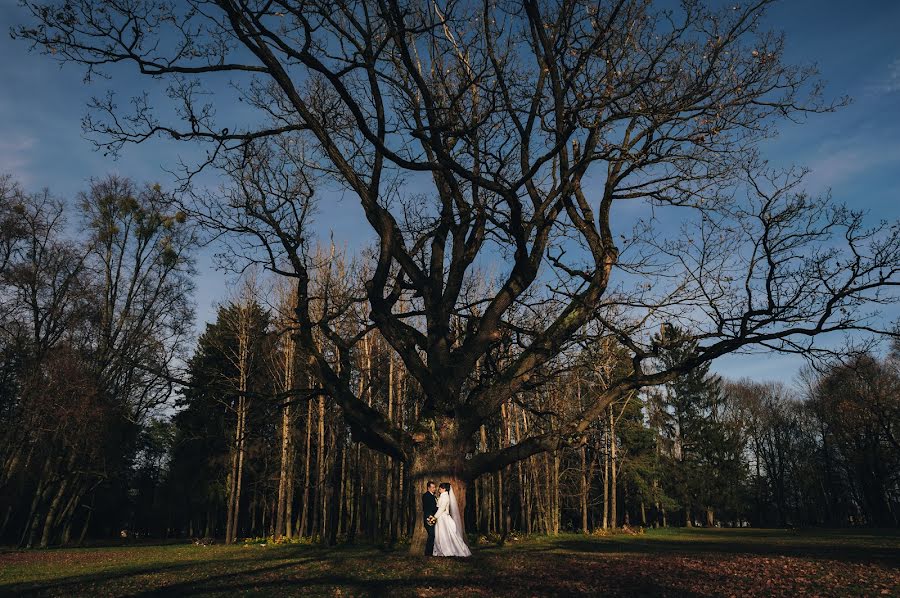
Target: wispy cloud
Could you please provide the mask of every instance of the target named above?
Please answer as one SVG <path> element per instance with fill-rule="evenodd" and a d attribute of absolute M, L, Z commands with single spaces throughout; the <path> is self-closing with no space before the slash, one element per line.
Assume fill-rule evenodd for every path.
<path fill-rule="evenodd" d="M 810 172 L 806 180 L 808 188 L 816 190 L 838 186 L 875 169 L 879 169 L 892 165 L 893 169 L 900 161 L 900 148 L 893 146 L 879 146 L 868 147 L 847 147 L 816 159 L 808 164 Z"/>
<path fill-rule="evenodd" d="M 14 134 L 5 138 L 0 138 L 0 173 L 11 175 L 26 187 L 32 184 L 30 169 L 32 153 L 36 145 L 36 138 L 23 134 Z"/>
<path fill-rule="evenodd" d="M 866 91 L 873 94 L 883 95 L 900 92 L 900 58 L 897 58 L 888 65 L 884 76 L 866 86 Z"/>
<path fill-rule="evenodd" d="M 881 181 L 878 185 L 884 185 L 886 178 L 896 180 L 896 173 L 900 171 L 900 145 L 895 141 L 900 133 L 900 126 L 889 120 L 877 124 L 867 121 L 846 123 L 841 127 L 831 130 L 817 142 L 810 143 L 808 153 L 800 160 L 810 170 L 805 182 L 809 191 L 820 192 L 827 188 L 835 188 L 847 183 L 862 182 L 876 177 Z"/>

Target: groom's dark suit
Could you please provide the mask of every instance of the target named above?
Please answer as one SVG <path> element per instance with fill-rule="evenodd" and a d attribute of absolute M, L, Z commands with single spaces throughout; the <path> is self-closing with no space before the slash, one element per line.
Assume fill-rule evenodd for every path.
<path fill-rule="evenodd" d="M 429 492 L 425 492 L 422 496 L 423 523 L 427 532 L 427 540 L 425 548 L 425 555 L 429 556 L 433 555 L 435 538 L 435 526 L 427 524 L 427 518 L 434 515 L 437 511 L 437 502 L 435 496 Z"/>

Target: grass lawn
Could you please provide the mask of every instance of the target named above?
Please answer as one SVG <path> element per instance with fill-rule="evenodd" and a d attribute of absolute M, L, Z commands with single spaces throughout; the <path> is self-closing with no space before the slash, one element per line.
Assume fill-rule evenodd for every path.
<path fill-rule="evenodd" d="M 524 540 L 497 547 L 478 548 L 470 560 L 412 557 L 404 551 L 387 552 L 371 547 L 346 546 L 329 549 L 305 545 L 196 546 L 188 544 L 146 545 L 0 552 L 0 595 L 104 596 L 201 595 L 319 596 L 435 596 L 541 596 L 900 596 L 900 533 L 857 530 L 822 531 L 697 529 L 693 530 L 652 530 L 641 536 L 586 537 L 572 534 Z"/>

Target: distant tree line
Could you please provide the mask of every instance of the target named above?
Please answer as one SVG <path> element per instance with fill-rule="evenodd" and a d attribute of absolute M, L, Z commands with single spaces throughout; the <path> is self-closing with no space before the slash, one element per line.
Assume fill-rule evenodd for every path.
<path fill-rule="evenodd" d="M 467 530 L 502 539 L 512 533 L 551 533 L 645 526 L 896 526 L 900 520 L 900 395 L 900 354 L 896 349 L 882 361 L 865 353 L 818 373 L 809 373 L 802 393 L 777 383 L 725 382 L 701 367 L 671 383 L 615 401 L 591 426 L 585 445 L 534 456 L 478 479 L 468 490 Z M 314 380 L 299 369 L 293 372 L 301 394 L 288 398 L 282 392 L 290 346 L 277 324 L 280 312 L 264 309 L 257 297 L 222 307 L 217 322 L 207 327 L 191 365 L 191 379 L 220 387 L 215 392 L 192 390 L 183 395 L 183 408 L 169 424 L 170 462 L 152 477 L 166 482 L 142 491 L 172 497 L 156 501 L 170 528 L 149 526 L 141 533 L 222 536 L 231 522 L 232 537 L 307 537 L 331 543 L 355 539 L 391 543 L 415 531 L 414 502 L 423 489 L 412 485 L 403 466 L 354 442 L 340 413 Z M 531 432 L 550 429 L 592 393 L 601 392 L 617 367 L 625 367 L 627 353 L 610 341 L 593 339 L 552 380 L 506 403 L 499 416 L 479 430 L 477 452 L 514 445 Z M 362 395 L 401 424 L 421 409 L 422 397 L 382 338 L 370 331 L 349 364 Z M 241 313 L 251 314 L 258 337 L 251 344 L 259 350 L 248 378 L 253 397 L 237 434 L 240 400 L 232 381 L 240 379 L 226 355 L 235 354 Z M 689 335 L 673 327 L 659 336 L 662 360 L 686 359 L 693 351 Z M 233 495 L 235 463 L 243 462 L 243 491 Z M 490 376 L 491 363 L 481 365 Z"/>
<path fill-rule="evenodd" d="M 585 446 L 536 455 L 479 479 L 468 489 L 467 530 L 502 539 L 513 533 L 557 533 L 563 530 L 593 531 L 628 526 L 896 526 L 900 520 L 900 397 L 900 353 L 895 349 L 883 360 L 864 353 L 818 373 L 808 373 L 803 392 L 775 383 L 725 382 L 701 367 L 671 383 L 615 401 L 591 427 Z M 411 535 L 416 525 L 414 502 L 423 489 L 413 486 L 402 465 L 353 441 L 342 415 L 312 377 L 291 360 L 290 337 L 283 334 L 285 306 L 264 307 L 259 289 L 249 295 L 247 286 L 241 298 L 220 308 L 217 321 L 207 326 L 190 365 L 192 386 L 181 398 L 181 410 L 167 423 L 158 422 L 157 452 L 171 457 L 157 462 L 139 493 L 147 515 L 137 532 L 154 535 L 307 538 L 330 543 L 358 540 L 392 543 Z M 552 380 L 507 402 L 498 417 L 478 431 L 478 452 L 513 445 L 534 430 L 552 429 L 569 409 L 575 409 L 627 362 L 627 353 L 609 341 L 593 339 Z M 364 340 L 348 365 L 362 395 L 402 425 L 421 408 L 422 397 L 382 338 L 361 329 Z M 688 335 L 673 327 L 657 337 L 667 347 L 659 359 L 674 361 L 688 357 L 693 349 Z M 349 271 L 339 258 L 321 287 L 339 288 L 338 275 Z M 251 347 L 244 376 L 234 360 L 242 343 Z M 285 380 L 295 380 L 296 394 L 285 393 Z M 246 399 L 241 403 L 240 381 L 245 380 Z M 481 365 L 489 376 L 491 363 Z"/>
<path fill-rule="evenodd" d="M 109 536 L 134 517 L 132 491 L 141 472 L 140 463 L 152 458 L 148 441 L 154 428 L 149 416 L 169 403 L 173 387 L 167 374 L 188 344 L 192 321 L 192 232 L 168 194 L 157 185 L 140 186 L 127 179 L 113 177 L 92 181 L 89 190 L 68 205 L 47 192 L 27 193 L 9 176 L 0 179 L 0 539 L 5 543 L 34 546 L 82 541 L 87 536 Z"/>

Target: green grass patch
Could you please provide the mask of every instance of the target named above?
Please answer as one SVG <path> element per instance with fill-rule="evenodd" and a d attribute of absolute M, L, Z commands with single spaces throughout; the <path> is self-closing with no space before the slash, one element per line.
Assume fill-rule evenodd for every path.
<path fill-rule="evenodd" d="M 602 537 L 565 534 L 555 537 L 528 537 L 499 546 L 477 547 L 471 560 L 427 558 L 365 546 L 322 547 L 302 544 L 211 546 L 185 544 L 141 545 L 23 551 L 10 550 L 0 553 L 0 594 L 64 596 L 242 595 L 333 596 L 426 596 L 442 590 L 449 596 L 557 596 L 602 594 L 606 596 L 802 596 L 900 595 L 900 533 L 892 531 L 832 530 L 668 529 L 637 535 L 618 534 Z"/>

